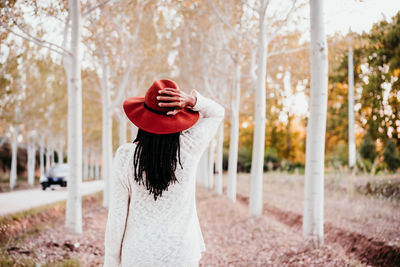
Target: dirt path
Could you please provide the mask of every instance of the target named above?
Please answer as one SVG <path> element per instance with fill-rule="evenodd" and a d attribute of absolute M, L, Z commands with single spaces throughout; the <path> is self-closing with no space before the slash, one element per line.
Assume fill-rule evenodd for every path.
<path fill-rule="evenodd" d="M 300 233 L 295 229 L 282 223 L 271 216 L 262 216 L 249 219 L 247 205 L 239 201 L 234 204 L 224 196 L 217 196 L 209 191 L 202 187 L 197 187 L 198 203 L 198 212 L 201 225 L 206 244 L 206 250 L 201 262 L 201 266 L 322 266 L 364 266 L 360 262 L 347 257 L 344 250 L 337 246 L 326 246 L 320 249 L 309 250 L 305 250 L 302 245 L 302 238 Z"/>
<path fill-rule="evenodd" d="M 224 196 L 218 196 L 203 187 L 197 186 L 197 208 L 201 226 L 206 245 L 206 251 L 203 256 L 199 266 L 321 266 L 364 266 L 360 261 L 347 256 L 345 249 L 336 244 L 329 244 L 320 249 L 308 250 L 303 250 L 301 233 L 297 229 L 284 223 L 271 214 L 255 218 L 249 218 L 247 206 L 240 201 L 233 203 Z M 99 206 L 99 203 L 92 202 L 84 205 L 84 232 L 81 236 L 66 233 L 64 227 L 64 215 L 60 216 L 54 223 L 38 233 L 29 235 L 24 240 L 9 242 L 5 249 L 16 261 L 20 262 L 29 260 L 36 263 L 60 262 L 64 260 L 73 258 L 77 259 L 86 266 L 102 266 L 104 254 L 104 233 L 106 224 L 107 210 Z"/>
<path fill-rule="evenodd" d="M 400 236 L 400 204 L 358 195 L 349 196 L 328 189 L 325 195 L 325 221 L 324 225 L 325 239 L 325 244 L 339 246 L 350 256 L 368 265 L 377 266 L 400 266 L 400 248 L 399 244 Z M 303 189 L 302 181 L 297 177 L 286 177 L 280 173 L 280 177 L 268 176 L 264 179 L 264 216 L 273 217 L 301 234 L 302 221 Z M 238 201 L 248 206 L 248 179 L 247 175 L 240 175 L 238 182 Z"/>

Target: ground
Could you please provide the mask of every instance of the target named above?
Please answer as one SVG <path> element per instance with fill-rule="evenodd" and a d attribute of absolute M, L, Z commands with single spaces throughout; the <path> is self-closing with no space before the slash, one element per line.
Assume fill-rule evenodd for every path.
<path fill-rule="evenodd" d="M 198 185 L 196 194 L 198 215 L 206 246 L 206 251 L 203 256 L 199 266 L 396 266 L 400 261 L 400 206 L 398 202 L 364 196 L 348 190 L 344 179 L 327 179 L 325 195 L 325 245 L 318 249 L 305 248 L 302 241 L 301 222 L 303 191 L 302 177 L 276 173 L 266 175 L 264 179 L 264 208 L 262 216 L 248 218 L 248 198 L 249 174 L 238 175 L 238 196 L 235 204 L 224 195 L 218 196 L 211 190 Z M 64 213 L 62 208 L 54 212 L 54 216 L 43 220 L 52 222 L 47 227 L 25 234 L 21 240 L 21 234 L 2 243 L 2 251 L 9 253 L 9 262 L 29 262 L 24 266 L 30 266 L 34 262 L 51 266 L 64 262 L 60 266 L 102 266 L 104 252 L 104 233 L 106 224 L 107 210 L 100 205 L 101 201 L 98 196 L 86 198 L 84 205 L 84 231 L 82 235 L 66 234 L 64 227 Z"/>

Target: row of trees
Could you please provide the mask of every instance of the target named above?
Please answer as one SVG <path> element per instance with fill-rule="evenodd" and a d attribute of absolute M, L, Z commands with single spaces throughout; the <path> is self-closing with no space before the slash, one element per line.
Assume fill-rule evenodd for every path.
<path fill-rule="evenodd" d="M 322 239 L 322 208 L 315 203 L 322 203 L 324 144 L 328 155 L 337 154 L 338 143 L 343 142 L 345 159 L 348 154 L 348 115 L 348 79 L 352 77 L 346 54 L 348 49 L 347 36 L 334 36 L 329 39 L 329 57 L 322 24 L 321 1 L 311 1 L 313 35 L 310 43 L 301 41 L 302 33 L 292 30 L 298 21 L 297 12 L 305 7 L 303 1 L 289 1 L 282 6 L 263 0 L 250 3 L 243 1 L 177 1 L 92 2 L 87 0 L 82 8 L 76 0 L 68 3 L 54 3 L 43 6 L 36 4 L 33 9 L 36 18 L 46 21 L 56 17 L 63 29 L 60 33 L 64 43 L 57 45 L 38 38 L 46 32 L 46 26 L 32 28 L 24 19 L 24 13 L 32 5 L 2 0 L 1 39 L 8 54 L 2 68 L 1 90 L 2 136 L 11 136 L 13 126 L 21 132 L 14 137 L 23 136 L 23 142 L 34 147 L 63 150 L 67 143 L 72 182 L 68 187 L 67 226 L 71 231 L 81 232 L 80 184 L 82 179 L 83 152 L 101 157 L 103 178 L 105 182 L 104 205 L 108 204 L 109 177 L 113 151 L 128 140 L 127 135 L 135 136 L 136 129 L 128 123 L 120 107 L 124 97 L 143 93 L 156 77 L 174 78 L 183 89 L 196 88 L 223 104 L 228 111 L 227 121 L 219 130 L 218 137 L 205 156 L 208 186 L 215 186 L 216 193 L 222 193 L 222 158 L 224 142 L 229 151 L 227 195 L 235 202 L 236 196 L 236 178 L 239 146 L 249 148 L 251 175 L 250 214 L 257 215 L 262 213 L 262 181 L 266 146 L 267 152 L 292 162 L 306 163 L 305 235 L 311 238 L 311 242 L 320 243 Z M 364 77 L 373 73 L 361 72 L 368 62 L 359 59 L 362 51 L 365 58 L 370 59 L 365 49 L 358 45 L 368 44 L 365 36 L 354 36 L 354 72 L 356 111 L 355 143 L 359 144 L 365 124 L 359 124 L 368 110 L 369 101 L 359 109 L 360 99 L 372 97 L 359 93 L 364 91 Z M 293 107 L 301 96 L 307 97 L 310 85 L 310 115 L 296 111 Z M 216 178 L 214 183 L 210 173 L 214 152 L 216 148 Z M 391 120 L 396 124 L 399 118 L 394 106 L 390 116 L 395 115 Z M 328 107 L 327 135 L 325 140 L 325 121 Z M 395 66 L 389 76 L 397 77 Z M 327 87 L 328 59 L 330 87 Z M 387 133 L 397 134 L 387 126 Z M 388 106 L 382 102 L 380 111 Z"/>

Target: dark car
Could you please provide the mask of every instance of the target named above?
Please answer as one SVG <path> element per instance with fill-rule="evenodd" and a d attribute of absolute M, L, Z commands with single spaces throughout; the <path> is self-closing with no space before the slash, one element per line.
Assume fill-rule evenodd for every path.
<path fill-rule="evenodd" d="M 63 187 L 67 187 L 67 179 L 69 171 L 68 164 L 60 164 L 53 166 L 47 173 L 40 178 L 41 185 L 43 190 L 46 190 L 47 187 L 49 187 L 54 184 L 57 184 Z"/>

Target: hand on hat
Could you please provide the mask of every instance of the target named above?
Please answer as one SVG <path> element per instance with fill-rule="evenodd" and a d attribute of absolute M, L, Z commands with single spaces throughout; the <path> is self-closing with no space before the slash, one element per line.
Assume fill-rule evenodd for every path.
<path fill-rule="evenodd" d="M 178 89 L 172 88 L 165 88 L 158 91 L 159 95 L 161 96 L 157 96 L 157 100 L 159 100 L 159 104 L 157 104 L 161 107 L 172 107 L 175 109 L 166 113 L 168 114 L 166 115 L 175 115 L 185 108 L 189 108 L 193 107 L 196 103 L 196 97 L 188 94 Z"/>

